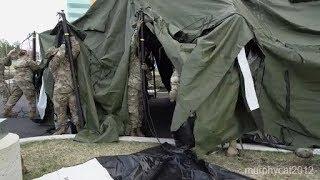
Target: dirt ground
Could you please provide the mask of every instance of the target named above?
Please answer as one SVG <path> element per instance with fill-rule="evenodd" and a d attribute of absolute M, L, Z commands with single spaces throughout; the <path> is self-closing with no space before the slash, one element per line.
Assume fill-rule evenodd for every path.
<path fill-rule="evenodd" d="M 39 177 L 47 173 L 55 171 L 61 168 L 83 163 L 97 156 L 120 155 L 133 153 L 157 145 L 155 144 L 146 143 L 126 142 L 110 143 L 94 144 L 80 143 L 70 140 L 57 140 L 53 141 L 46 141 L 30 143 L 22 145 L 22 154 L 25 165 L 29 172 L 23 176 L 26 180 Z M 223 150 L 222 150 L 209 155 L 202 155 L 198 156 L 209 162 L 226 168 L 232 171 L 236 172 L 258 179 L 320 179 L 320 155 L 309 159 L 302 159 L 297 157 L 291 153 L 278 153 L 270 152 L 248 151 L 241 151 L 240 156 L 234 157 L 225 157 Z"/>

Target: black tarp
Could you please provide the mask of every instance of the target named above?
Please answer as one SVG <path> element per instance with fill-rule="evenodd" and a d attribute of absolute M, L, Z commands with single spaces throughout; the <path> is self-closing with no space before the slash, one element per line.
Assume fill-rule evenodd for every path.
<path fill-rule="evenodd" d="M 252 179 L 250 178 L 230 171 L 219 166 L 208 163 L 203 160 L 198 159 L 196 155 L 190 150 L 179 149 L 166 143 L 165 144 L 144 150 L 140 152 L 129 155 L 110 156 L 98 157 L 97 159 L 102 166 L 107 169 L 111 176 L 116 180 L 178 180 L 184 179 L 188 180 L 194 179 L 198 180 L 215 179 Z"/>

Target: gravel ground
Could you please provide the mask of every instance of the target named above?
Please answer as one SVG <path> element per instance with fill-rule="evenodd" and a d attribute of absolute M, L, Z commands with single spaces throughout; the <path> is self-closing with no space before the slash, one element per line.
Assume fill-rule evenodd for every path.
<path fill-rule="evenodd" d="M 57 140 L 53 141 L 48 141 L 29 143 L 22 146 L 22 155 L 24 159 L 24 162 L 29 172 L 23 176 L 26 180 L 39 177 L 47 173 L 55 171 L 61 168 L 74 165 L 85 162 L 97 156 L 122 155 L 137 152 L 156 145 L 157 144 L 130 142 L 107 143 L 95 144 L 80 143 L 70 140 Z M 242 151 L 239 157 L 226 157 L 223 151 L 219 151 L 210 155 L 200 155 L 200 157 L 211 163 L 221 166 L 233 171 L 259 179 L 320 179 L 320 156 L 316 156 L 310 159 L 302 159 L 297 157 L 291 153 L 286 154 L 284 153 L 264 152 L 254 151 Z M 256 168 L 257 172 L 260 169 L 262 173 L 258 174 L 251 173 L 247 170 L 250 168 Z M 269 168 L 268 174 L 263 174 L 264 171 Z"/>

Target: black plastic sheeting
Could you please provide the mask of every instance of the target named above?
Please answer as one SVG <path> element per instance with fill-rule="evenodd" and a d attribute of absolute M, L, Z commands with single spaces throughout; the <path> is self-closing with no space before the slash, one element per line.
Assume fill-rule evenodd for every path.
<path fill-rule="evenodd" d="M 106 168 L 112 177 L 117 180 L 178 180 L 182 179 L 189 180 L 196 179 L 196 180 L 219 179 L 251 179 L 251 178 L 232 172 L 216 165 L 210 164 L 202 160 L 197 159 L 197 156 L 190 150 L 185 150 L 179 149 L 166 143 L 159 146 L 147 149 L 140 152 L 129 155 L 98 157 L 97 159 L 104 168 Z"/>

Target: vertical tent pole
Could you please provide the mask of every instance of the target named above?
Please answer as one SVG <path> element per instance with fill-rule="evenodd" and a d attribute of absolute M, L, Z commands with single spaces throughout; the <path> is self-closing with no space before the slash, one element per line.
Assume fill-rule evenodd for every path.
<path fill-rule="evenodd" d="M 36 60 L 36 33 L 35 30 L 32 34 L 32 42 L 33 40 L 32 47 L 32 58 L 35 62 Z"/>
<path fill-rule="evenodd" d="M 144 34 L 144 13 L 141 9 L 138 13 L 139 20 L 138 20 L 140 24 L 139 29 L 139 37 L 138 35 L 139 41 L 139 54 L 140 66 L 141 84 L 141 88 L 143 97 L 142 101 L 143 109 L 143 117 L 146 118 L 147 118 L 147 97 L 146 93 L 147 93 L 145 81 L 146 81 L 145 71 L 142 67 L 145 62 L 145 53 Z"/>
<path fill-rule="evenodd" d="M 81 105 L 79 89 L 79 85 L 77 79 L 76 69 L 76 65 L 73 58 L 72 52 L 72 48 L 70 38 L 70 34 L 69 30 L 67 26 L 67 22 L 64 11 L 62 9 L 61 13 L 59 13 L 62 19 L 62 24 L 64 33 L 64 37 L 66 50 L 66 54 L 68 58 L 70 64 L 73 84 L 74 85 L 76 98 L 77 112 L 79 118 L 79 122 L 82 127 L 84 124 L 84 119 Z"/>
<path fill-rule="evenodd" d="M 153 81 L 154 93 L 154 97 L 157 98 L 156 86 L 156 82 L 155 71 L 155 67 L 154 65 L 153 72 Z"/>

